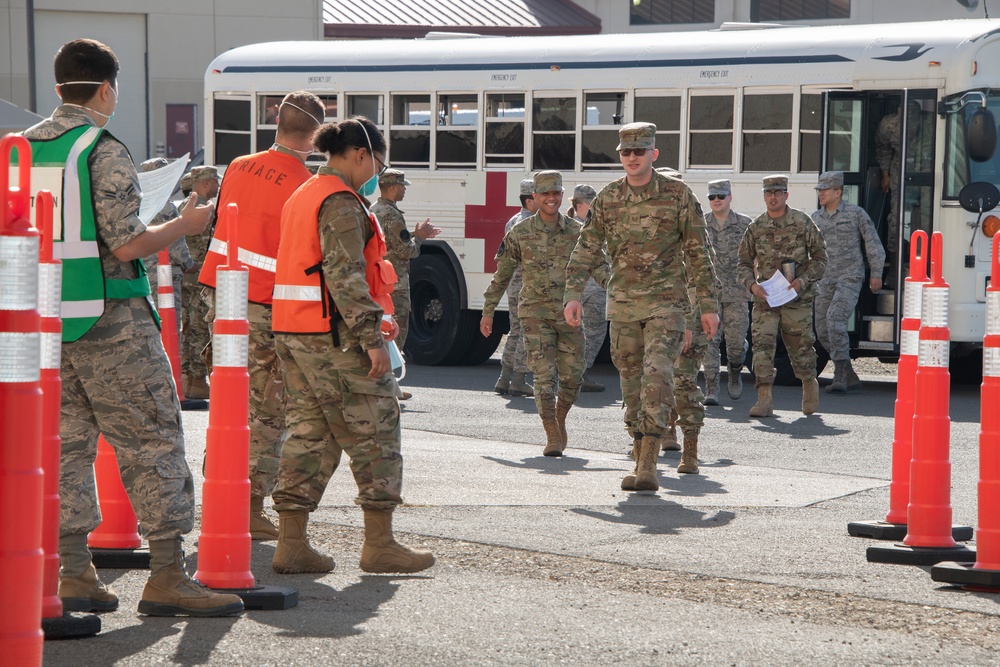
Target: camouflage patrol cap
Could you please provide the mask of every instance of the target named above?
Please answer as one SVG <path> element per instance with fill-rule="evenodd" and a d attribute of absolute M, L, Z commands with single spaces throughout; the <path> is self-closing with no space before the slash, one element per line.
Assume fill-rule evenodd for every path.
<path fill-rule="evenodd" d="M 379 176 L 378 182 L 380 186 L 385 186 L 397 184 L 401 184 L 405 186 L 411 185 L 410 181 L 407 180 L 403 171 L 391 168 L 386 170 L 383 174 Z"/>
<path fill-rule="evenodd" d="M 655 169 L 657 172 L 665 176 L 679 180 L 683 180 L 683 175 L 677 170 L 673 168 L 669 167 L 660 167 Z"/>
<path fill-rule="evenodd" d="M 844 175 L 842 171 L 828 171 L 821 174 L 815 187 L 816 190 L 837 189 L 843 189 L 844 181 Z"/>
<path fill-rule="evenodd" d="M 542 171 L 535 174 L 533 183 L 535 193 L 543 193 L 556 191 L 560 192 L 564 191 L 562 180 L 562 174 L 558 171 L 550 170 Z"/>
<path fill-rule="evenodd" d="M 193 184 L 199 181 L 208 179 L 221 180 L 217 168 L 214 166 L 199 166 L 193 168 L 189 173 L 191 176 L 191 183 Z"/>
<path fill-rule="evenodd" d="M 164 157 L 157 157 L 144 161 L 139 166 L 139 172 L 150 172 L 168 165 L 169 163 Z"/>
<path fill-rule="evenodd" d="M 762 190 L 778 190 L 778 189 L 787 191 L 788 185 L 788 177 L 781 174 L 775 174 L 764 177 L 762 180 L 763 184 Z"/>
<path fill-rule="evenodd" d="M 655 141 L 656 127 L 653 123 L 636 122 L 624 125 L 619 130 L 620 142 L 616 150 L 641 148 L 639 149 L 651 149 L 655 147 Z"/>
<path fill-rule="evenodd" d="M 709 195 L 731 195 L 731 182 L 727 179 L 711 180 L 707 185 Z"/>
<path fill-rule="evenodd" d="M 531 196 L 534 192 L 534 179 L 525 179 L 520 182 L 519 186 L 520 196 Z"/>
<path fill-rule="evenodd" d="M 574 189 L 572 199 L 575 201 L 586 203 L 591 203 L 596 198 L 597 194 L 596 190 L 588 184 L 577 184 Z"/>

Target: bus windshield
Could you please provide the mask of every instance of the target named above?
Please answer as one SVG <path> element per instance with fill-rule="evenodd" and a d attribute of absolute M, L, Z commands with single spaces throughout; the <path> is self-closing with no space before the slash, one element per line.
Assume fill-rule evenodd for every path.
<path fill-rule="evenodd" d="M 945 199 L 957 199 L 962 188 L 970 182 L 988 182 L 1000 187 L 1000 150 L 996 151 L 991 159 L 985 162 L 975 162 L 968 157 L 966 147 L 966 129 L 970 116 L 980 105 L 976 102 L 966 105 L 962 110 L 947 115 L 946 153 L 944 175 L 944 190 L 941 196 Z M 987 94 L 987 106 L 996 118 L 1000 118 L 1000 92 L 990 90 Z"/>

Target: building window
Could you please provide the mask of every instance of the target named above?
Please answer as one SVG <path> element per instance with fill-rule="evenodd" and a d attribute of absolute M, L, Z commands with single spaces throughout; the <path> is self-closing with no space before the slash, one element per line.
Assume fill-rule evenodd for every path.
<path fill-rule="evenodd" d="M 429 95 L 403 94 L 391 96 L 391 122 L 389 147 L 391 164 L 401 167 L 430 167 L 430 140 L 431 108 Z"/>
<path fill-rule="evenodd" d="M 745 95 L 743 99 L 743 116 L 742 121 L 743 139 L 742 172 L 786 172 L 790 170 L 792 130 L 792 94 L 765 94 L 763 95 Z"/>
<path fill-rule="evenodd" d="M 520 93 L 516 94 L 504 93 L 486 93 L 485 138 L 484 156 L 486 166 L 524 167 L 525 162 L 525 95 Z"/>
<path fill-rule="evenodd" d="M 766 21 L 805 20 L 820 19 L 850 19 L 851 0 L 751 0 L 751 22 Z"/>
<path fill-rule="evenodd" d="M 583 122 L 582 151 L 582 165 L 583 169 L 618 167 L 620 163 L 616 148 L 619 142 L 618 129 L 623 122 L 624 114 L 625 92 L 601 92 L 599 93 L 585 93 L 585 110 Z"/>
<path fill-rule="evenodd" d="M 477 153 L 477 130 L 479 123 L 479 97 L 474 94 L 440 94 L 438 98 L 438 104 L 436 154 L 436 166 L 443 168 L 475 168 Z"/>
<path fill-rule="evenodd" d="M 734 98 L 732 94 L 725 95 L 715 94 L 694 96 L 690 98 L 689 116 L 690 140 L 688 166 L 692 168 L 717 168 L 728 169 L 733 167 L 733 134 Z"/>
<path fill-rule="evenodd" d="M 532 119 L 533 131 L 533 152 L 532 169 L 572 170 L 575 166 L 575 141 L 576 133 L 577 101 L 576 97 L 535 97 L 533 101 Z"/>
<path fill-rule="evenodd" d="M 649 122 L 655 124 L 657 128 L 656 137 L 656 147 L 659 152 L 656 167 L 669 167 L 679 170 L 681 97 L 677 96 L 636 96 L 634 122 Z"/>
<path fill-rule="evenodd" d="M 630 25 L 693 24 L 691 23 L 714 23 L 714 2 L 709 2 L 702 0 L 641 0 L 637 3 L 630 1 Z"/>

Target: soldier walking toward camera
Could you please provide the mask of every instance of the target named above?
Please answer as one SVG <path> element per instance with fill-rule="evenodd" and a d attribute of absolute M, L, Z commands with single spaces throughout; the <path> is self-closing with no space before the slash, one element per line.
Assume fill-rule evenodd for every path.
<path fill-rule="evenodd" d="M 522 323 L 529 366 L 534 376 L 535 401 L 546 435 L 545 456 L 561 456 L 567 445 L 566 416 L 579 395 L 584 369 L 584 333 L 579 324 L 569 325 L 562 315 L 562 294 L 565 282 L 565 268 L 579 236 L 581 226 L 579 222 L 560 213 L 563 194 L 562 176 L 558 171 L 541 171 L 534 176 L 534 196 L 538 209 L 534 215 L 517 224 L 505 236 L 496 256 L 498 266 L 493 279 L 486 291 L 480 330 L 485 338 L 491 334 L 495 308 L 516 269 L 520 268 L 524 282 L 518 303 L 518 314 Z M 608 268 L 602 257 L 595 259 L 595 274 L 605 283 L 608 277 Z"/>
<path fill-rule="evenodd" d="M 593 202 L 588 223 L 584 226 L 567 268 L 564 314 L 568 323 L 578 326 L 582 317 L 581 298 L 589 270 L 602 252 L 606 242 L 611 264 L 611 277 L 607 286 L 612 358 L 620 373 L 627 430 L 632 437 L 636 469 L 621 482 L 624 490 L 658 490 L 656 463 L 673 400 L 672 376 L 674 364 L 682 349 L 687 316 L 691 310 L 687 289 L 687 274 L 692 275 L 701 312 L 701 324 L 707 336 L 714 336 L 718 323 L 714 269 L 705 244 L 704 220 L 700 204 L 689 188 L 681 181 L 654 172 L 656 126 L 650 123 L 631 123 L 620 128 L 618 151 L 626 175 L 605 187 Z"/>
<path fill-rule="evenodd" d="M 822 278 L 817 285 L 815 301 L 815 329 L 820 342 L 829 354 L 835 365 L 833 382 L 825 389 L 826 393 L 843 393 L 860 390 L 861 382 L 851 366 L 848 322 L 856 307 L 864 279 L 865 269 L 863 250 L 871 271 L 869 286 L 873 293 L 878 292 L 882 285 L 882 274 L 886 255 L 873 223 L 867 213 L 860 207 L 843 201 L 843 173 L 839 171 L 821 173 L 816 188 L 820 206 L 812 215 L 812 219 L 820 230 L 827 245 L 828 262 Z"/>
<path fill-rule="evenodd" d="M 593 366 L 606 338 L 608 326 L 606 311 L 607 291 L 592 277 L 586 284 L 583 296 L 583 327 L 586 340 L 586 349 L 585 353 L 586 363 L 581 392 L 601 392 L 606 389 L 603 385 L 591 379 L 587 373 Z M 597 194 L 593 187 L 581 183 L 575 187 L 570 206 L 566 215 L 575 219 L 582 224 L 586 222 L 592 202 Z"/>
<path fill-rule="evenodd" d="M 807 415 L 816 413 L 819 403 L 813 318 L 814 285 L 822 278 L 827 260 L 825 244 L 822 234 L 808 215 L 787 205 L 788 178 L 783 175 L 772 175 L 763 178 L 763 194 L 767 210 L 756 218 L 747 229 L 739 250 L 739 280 L 753 294 L 752 334 L 754 350 L 753 362 L 759 399 L 748 414 L 753 417 L 773 416 L 772 387 L 775 378 L 774 357 L 779 329 L 796 377 L 802 381 L 802 412 Z M 778 271 L 782 271 L 796 294 L 795 298 L 781 306 L 771 307 L 767 301 L 767 291 L 758 283 L 769 279 Z"/>

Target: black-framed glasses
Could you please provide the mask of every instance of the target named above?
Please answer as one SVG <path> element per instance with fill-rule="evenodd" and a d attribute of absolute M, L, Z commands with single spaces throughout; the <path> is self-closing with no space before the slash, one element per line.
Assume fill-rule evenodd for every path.
<path fill-rule="evenodd" d="M 380 159 L 372 152 L 372 156 L 381 166 L 378 172 L 379 176 L 383 175 L 389 167 L 386 163 L 385 163 Z"/>
<path fill-rule="evenodd" d="M 630 156 L 634 153 L 637 156 L 641 157 L 645 155 L 648 150 L 645 148 L 634 148 L 632 149 L 619 149 L 619 154 L 624 157 Z"/>
<path fill-rule="evenodd" d="M 764 196 L 776 196 L 783 195 L 787 191 L 784 189 L 768 189 L 763 191 Z"/>
<path fill-rule="evenodd" d="M 710 194 L 706 196 L 709 201 L 721 200 L 723 200 L 729 195 L 722 194 Z"/>

